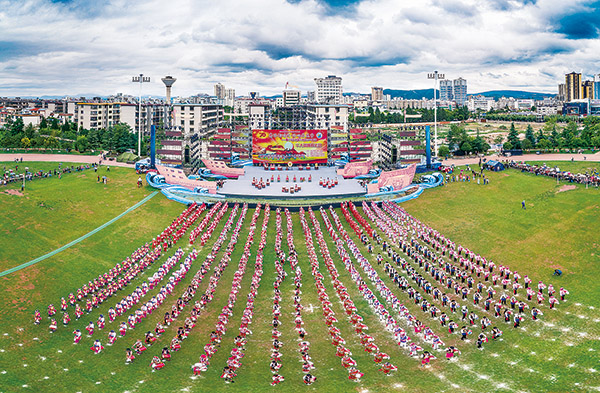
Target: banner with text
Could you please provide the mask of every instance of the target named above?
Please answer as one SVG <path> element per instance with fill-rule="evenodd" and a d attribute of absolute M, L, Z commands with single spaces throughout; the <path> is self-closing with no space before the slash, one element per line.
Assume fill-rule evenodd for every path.
<path fill-rule="evenodd" d="M 252 130 L 252 158 L 254 163 L 281 164 L 287 164 L 291 162 L 293 164 L 327 164 L 327 130 Z"/>

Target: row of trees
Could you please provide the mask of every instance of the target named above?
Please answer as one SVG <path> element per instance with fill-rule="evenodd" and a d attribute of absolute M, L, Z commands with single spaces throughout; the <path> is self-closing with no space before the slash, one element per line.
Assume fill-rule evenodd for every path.
<path fill-rule="evenodd" d="M 499 113 L 487 112 L 484 117 L 488 120 L 506 121 L 515 122 L 537 122 L 542 118 L 535 115 L 526 115 L 506 113 Z M 546 116 L 545 119 L 548 120 L 553 120 L 559 123 L 567 123 L 573 121 L 573 117 L 565 115 L 554 115 L 550 116 Z"/>
<path fill-rule="evenodd" d="M 20 117 L 14 120 L 10 119 L 0 130 L 0 148 L 38 148 L 74 150 L 81 152 L 92 150 L 108 150 L 120 153 L 137 147 L 137 136 L 132 131 L 130 126 L 126 124 L 116 124 L 105 129 L 93 130 L 78 128 L 76 123 L 68 122 L 60 124 L 57 119 L 47 121 L 44 117 L 37 128 L 31 124 L 25 125 Z M 148 141 L 144 141 L 144 147 Z"/>
<path fill-rule="evenodd" d="M 571 120 L 564 128 L 557 125 L 558 119 L 552 118 L 546 122 L 536 133 L 529 124 L 525 133 L 525 139 L 520 140 L 518 132 L 512 124 L 506 141 L 503 146 L 504 150 L 519 149 L 529 150 L 532 149 L 540 149 L 544 150 L 556 148 L 561 149 L 575 149 L 600 148 L 600 118 L 596 117 L 587 117 L 583 122 L 583 127 Z"/>
<path fill-rule="evenodd" d="M 486 141 L 479 133 L 479 131 L 475 137 L 468 135 L 465 128 L 456 124 L 452 124 L 446 138 L 448 145 L 441 145 L 438 152 L 438 156 L 443 157 L 447 156 L 452 152 L 458 155 L 462 155 L 474 153 L 484 153 L 489 150 L 490 146 Z"/>
<path fill-rule="evenodd" d="M 394 113 L 386 111 L 382 111 L 378 108 L 368 107 L 368 116 L 356 116 L 350 115 L 350 121 L 356 124 L 365 124 L 369 123 L 376 124 L 388 124 L 403 123 L 405 119 L 403 113 Z M 437 118 L 439 122 L 446 121 L 455 121 L 468 120 L 470 117 L 470 113 L 466 107 L 460 107 L 453 110 L 449 110 L 444 108 L 438 108 Z M 421 118 L 411 118 L 406 121 L 410 122 L 434 122 L 434 109 L 418 109 L 406 108 L 406 115 L 415 115 L 420 114 Z"/>

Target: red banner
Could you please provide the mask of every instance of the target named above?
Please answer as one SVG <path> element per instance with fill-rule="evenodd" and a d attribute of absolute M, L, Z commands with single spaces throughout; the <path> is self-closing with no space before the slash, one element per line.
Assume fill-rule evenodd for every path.
<path fill-rule="evenodd" d="M 254 163 L 281 164 L 287 164 L 291 162 L 293 164 L 327 164 L 327 130 L 252 130 L 252 158 Z"/>

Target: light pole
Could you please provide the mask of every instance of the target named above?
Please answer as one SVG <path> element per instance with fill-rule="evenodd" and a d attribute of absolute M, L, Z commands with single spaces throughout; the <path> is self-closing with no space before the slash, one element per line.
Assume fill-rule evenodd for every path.
<path fill-rule="evenodd" d="M 434 79 L 434 92 L 433 90 L 434 96 L 434 148 L 436 157 L 438 153 L 438 145 L 437 122 L 437 91 L 438 79 L 445 80 L 445 74 L 439 74 L 437 70 L 432 73 L 428 73 L 428 79 Z"/>
<path fill-rule="evenodd" d="M 140 88 L 139 90 L 138 113 L 138 157 L 141 157 L 141 134 L 142 112 L 142 84 L 145 83 L 150 82 L 150 77 L 146 77 L 142 74 L 138 74 L 140 75 L 132 77 L 132 82 L 139 83 Z"/>

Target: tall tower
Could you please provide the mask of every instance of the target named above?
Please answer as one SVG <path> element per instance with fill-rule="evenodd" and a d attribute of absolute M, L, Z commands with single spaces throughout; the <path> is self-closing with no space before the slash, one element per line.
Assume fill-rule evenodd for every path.
<path fill-rule="evenodd" d="M 164 84 L 165 84 L 166 88 L 166 100 L 168 104 L 171 104 L 171 89 L 172 85 L 176 82 L 177 79 L 172 77 L 173 76 L 167 76 L 161 79 Z"/>
<path fill-rule="evenodd" d="M 566 94 L 566 101 L 569 102 L 582 98 L 581 73 L 572 72 L 565 75 Z"/>

